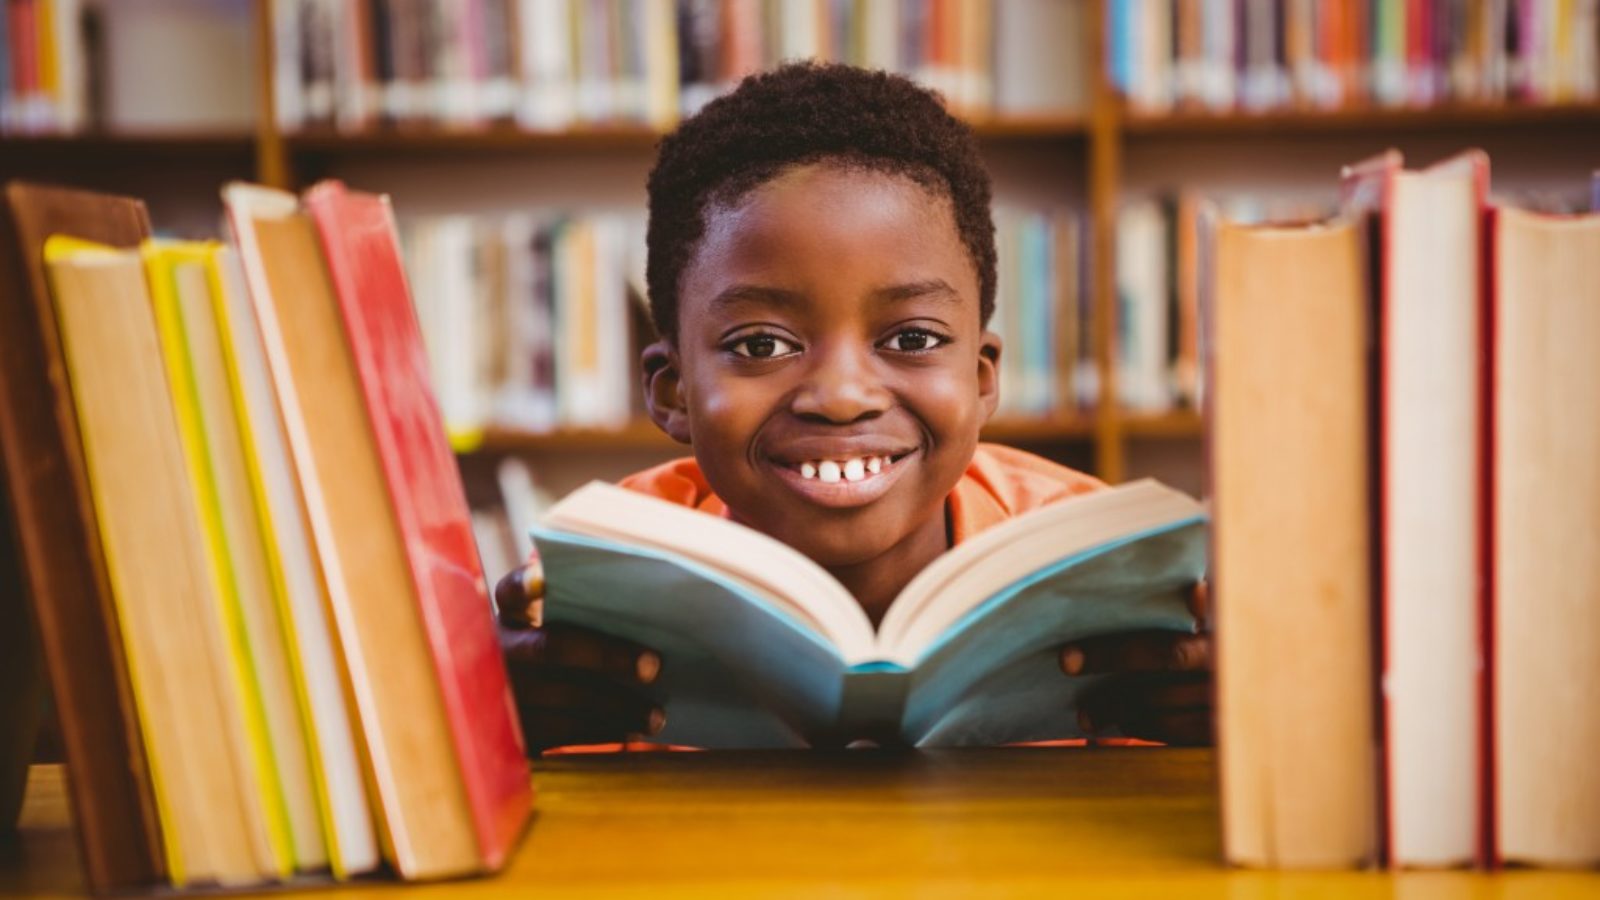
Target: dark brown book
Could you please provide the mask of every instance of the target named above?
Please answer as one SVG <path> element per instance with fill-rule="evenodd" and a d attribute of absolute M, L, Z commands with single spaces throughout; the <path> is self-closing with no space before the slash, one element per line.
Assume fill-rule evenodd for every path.
<path fill-rule="evenodd" d="M 132 199 L 12 182 L 6 186 L 6 203 L 0 211 L 0 449 L 13 508 L 20 555 L 66 751 L 74 812 L 90 887 L 101 890 L 149 885 L 166 879 L 149 774 L 133 710 L 123 649 L 117 634 L 105 561 L 97 532 L 68 378 L 43 268 L 42 247 L 48 236 L 59 233 L 120 247 L 133 247 L 150 233 L 144 204 Z M 0 605 L 19 600 L 7 593 Z"/>
<path fill-rule="evenodd" d="M 44 694 L 42 664 L 29 612 L 13 518 L 4 482 L 0 479 L 0 833 L 10 830 L 16 823 L 26 785 L 28 769 L 38 736 Z"/>

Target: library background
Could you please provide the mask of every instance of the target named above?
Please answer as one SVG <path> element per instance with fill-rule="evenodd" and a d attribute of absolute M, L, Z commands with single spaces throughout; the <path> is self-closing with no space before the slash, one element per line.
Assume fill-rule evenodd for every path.
<path fill-rule="evenodd" d="M 1149 475 L 1201 499 L 1208 496 L 1202 210 L 1239 222 L 1316 221 L 1341 209 L 1341 169 L 1395 148 L 1417 169 L 1479 147 L 1493 159 L 1493 196 L 1542 211 L 1587 211 L 1600 138 L 1600 0 L 373 0 L 0 0 L 0 177 L 115 192 L 145 200 L 157 235 L 210 239 L 226 232 L 218 188 L 238 180 L 299 192 L 328 177 L 392 198 L 435 389 L 473 510 L 473 528 L 491 581 L 527 554 L 529 526 L 555 501 L 591 479 L 611 479 L 686 453 L 642 416 L 637 353 L 650 334 L 643 292 L 645 180 L 659 136 L 745 76 L 791 59 L 819 58 L 902 72 L 939 91 L 977 133 L 994 181 L 1000 272 L 995 328 L 1005 340 L 1001 408 L 984 437 L 1042 454 L 1117 484 Z M 1212 796 L 1210 757 L 1177 753 L 1132 768 L 1100 755 L 1078 774 L 1038 776 L 1097 803 L 1102 782 L 1124 792 L 1141 772 Z M 1215 860 L 1213 805 L 1163 798 L 1127 807 L 1130 835 L 1159 835 L 1188 860 Z M 624 801 L 634 782 L 583 783 L 555 762 L 540 813 Z M 619 813 L 606 823 L 673 878 L 689 870 L 638 821 Z M 584 845 L 556 830 L 556 853 L 513 869 L 529 879 L 580 872 Z M 1128 868 L 1145 864 L 1151 847 L 1096 832 L 1080 824 L 1082 846 Z M 808 769 L 791 759 L 778 787 L 806 801 Z M 1372 349 L 1357 327 L 1344 334 L 1347 362 Z M 1044 842 L 1019 839 L 1006 845 L 1041 855 L 1018 860 L 1050 864 Z M 1363 594 L 1355 622 L 1359 645 L 1370 635 Z M 1364 661 L 1350 680 L 1369 704 Z M 1351 420 L 1364 427 L 1369 413 L 1355 400 Z M 777 867 L 760 853 L 736 865 Z M 690 836 L 720 827 L 709 815 Z M 1280 641 L 1285 659 L 1302 645 Z"/>
<path fill-rule="evenodd" d="M 552 499 L 592 478 L 613 478 L 684 452 L 642 419 L 633 370 L 645 324 L 642 301 L 644 183 L 657 136 L 743 75 L 788 59 L 819 57 L 904 72 L 941 91 L 978 132 L 994 179 L 1001 266 L 997 329 L 1006 340 L 1003 403 L 986 437 L 1042 453 L 1115 482 L 1150 474 L 1198 496 L 1204 491 L 1195 217 L 1202 196 L 1236 219 L 1311 218 L 1334 209 L 1339 167 L 1392 147 L 1420 166 L 1474 146 L 1492 154 L 1495 192 L 1549 206 L 1579 206 L 1600 127 L 1593 3 L 1549 3 L 1506 17 L 1503 2 L 1438 4 L 1423 44 L 1387 19 L 1404 4 L 1256 3 L 1099 3 L 1082 0 L 751 1 L 348 3 L 311 0 L 73 0 L 8 4 L 1 172 L 14 176 L 131 194 L 147 200 L 157 233 L 206 238 L 222 231 L 216 188 L 232 178 L 298 190 L 325 176 L 393 196 L 441 401 L 475 506 L 491 572 L 525 550 L 526 524 Z"/>

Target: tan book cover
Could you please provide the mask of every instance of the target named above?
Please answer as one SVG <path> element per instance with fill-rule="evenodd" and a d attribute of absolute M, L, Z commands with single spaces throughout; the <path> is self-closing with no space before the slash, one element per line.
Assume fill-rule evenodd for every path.
<path fill-rule="evenodd" d="M 1267 867 L 1347 867 L 1370 861 L 1375 851 L 1375 775 L 1370 646 L 1371 563 L 1368 395 L 1368 296 L 1360 226 L 1339 221 L 1296 227 L 1216 225 L 1211 302 L 1214 339 L 1210 388 L 1218 736 L 1225 857 L 1232 863 Z"/>

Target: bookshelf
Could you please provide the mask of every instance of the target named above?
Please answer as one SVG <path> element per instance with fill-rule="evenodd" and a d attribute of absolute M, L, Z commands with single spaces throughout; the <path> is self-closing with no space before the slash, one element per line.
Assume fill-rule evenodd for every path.
<path fill-rule="evenodd" d="M 1421 148 L 1420 163 L 1438 157 L 1437 148 L 1486 144 L 1498 155 L 1505 146 L 1537 159 L 1547 141 L 1566 145 L 1565 160 L 1577 160 L 1600 134 L 1600 101 L 1573 100 L 1544 104 L 1457 101 L 1425 106 L 1384 106 L 1368 101 L 1336 108 L 1286 107 L 1264 112 L 1173 110 L 1154 114 L 1129 107 L 1108 73 L 1104 35 L 1117 4 L 1112 0 L 1077 0 L 1083 4 L 1080 33 L 1061 52 L 1078 54 L 1084 65 L 1086 101 L 1082 110 L 1012 117 L 986 115 L 972 121 L 1001 183 L 1014 156 L 1064 185 L 1064 195 L 1081 207 L 1089 234 L 1088 278 L 1098 401 L 1093 411 L 1064 410 L 1032 422 L 997 421 L 986 434 L 996 440 L 1019 442 L 1083 464 L 1113 483 L 1142 472 L 1138 448 L 1161 444 L 1158 454 L 1186 456 L 1198 464 L 1204 421 L 1191 409 L 1147 414 L 1122 408 L 1115 354 L 1117 322 L 1116 219 L 1124 203 L 1156 184 L 1237 184 L 1268 177 L 1253 165 L 1270 162 L 1264 173 L 1293 169 L 1326 181 L 1337 165 L 1391 144 Z M 345 175 L 379 190 L 392 187 L 355 175 L 373 166 L 401 181 L 428 181 L 434 204 L 464 172 L 484 166 L 526 164 L 556 169 L 604 160 L 609 172 L 641 176 L 662 130 L 646 124 L 586 124 L 550 132 L 503 125 L 480 127 L 413 126 L 346 131 L 322 127 L 285 132 L 275 114 L 273 67 L 275 26 L 272 0 L 251 0 L 254 29 L 253 79 L 258 105 L 253 133 L 94 134 L 59 137 L 6 137 L 0 144 L 0 163 L 9 173 L 87 182 L 98 187 L 132 186 L 150 196 L 160 225 L 166 185 L 178 183 L 171 172 L 153 179 L 146 174 L 179 162 L 209 190 L 226 177 L 250 177 L 273 186 L 296 190 L 325 175 Z M 483 451 L 555 457 L 611 453 L 665 453 L 673 447 L 643 422 L 615 430 L 527 434 L 493 429 L 481 444 Z M 1214 173 L 1194 150 L 1232 157 L 1226 177 Z M 115 158 L 113 176 L 85 174 L 88 161 Z M 396 191 L 402 209 L 415 209 L 405 190 Z"/>

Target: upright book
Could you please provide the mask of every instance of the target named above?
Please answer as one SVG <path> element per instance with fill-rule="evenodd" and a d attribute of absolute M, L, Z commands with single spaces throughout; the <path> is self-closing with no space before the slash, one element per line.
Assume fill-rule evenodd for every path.
<path fill-rule="evenodd" d="M 72 777 L 70 789 L 88 883 L 97 890 L 127 888 L 161 880 L 165 871 L 150 775 L 138 731 L 123 649 L 117 630 L 104 555 L 97 528 L 57 324 L 49 297 L 43 258 L 45 238 L 62 232 L 124 248 L 137 245 L 150 231 L 145 207 L 133 199 L 12 182 L 5 187 L 5 208 L 0 210 L 0 449 L 15 520 L 20 558 Z M 0 602 L 24 602 L 24 595 L 7 595 Z"/>
<path fill-rule="evenodd" d="M 390 502 L 411 571 L 417 607 L 428 641 L 484 868 L 499 868 L 530 812 L 528 766 L 492 616 L 492 608 L 460 476 L 428 378 L 427 360 L 399 249 L 393 214 L 387 197 L 347 190 L 341 182 L 322 182 L 306 194 L 305 205 L 318 230 L 386 482 Z"/>
<path fill-rule="evenodd" d="M 1312 224 L 1252 227 L 1221 221 L 1210 236 L 1209 295 L 1211 334 L 1207 403 L 1214 516 L 1212 586 L 1216 606 L 1217 722 L 1224 854 L 1235 864 L 1286 868 L 1355 866 L 1370 861 L 1377 850 L 1370 616 L 1372 532 L 1370 520 L 1368 290 L 1363 228 L 1355 221 L 1336 219 Z"/>
<path fill-rule="evenodd" d="M 551 508 L 534 534 L 547 583 L 546 619 L 601 629 L 658 650 L 665 661 L 655 688 L 666 708 L 663 741 L 707 747 L 771 747 L 839 744 L 862 738 L 925 746 L 991 744 L 1078 736 L 1074 698 L 1087 680 L 1064 677 L 1057 662 L 1062 645 L 1101 634 L 1144 629 L 1192 630 L 1186 591 L 1204 574 L 1205 516 L 1198 502 L 1147 480 L 1051 504 L 986 530 L 938 557 L 899 593 L 876 630 L 850 592 L 818 565 L 781 542 L 732 522 L 596 481 Z"/>
<path fill-rule="evenodd" d="M 1600 740 L 1600 561 L 1594 542 L 1600 511 L 1600 362 L 1594 341 L 1600 333 L 1600 215 L 1555 216 L 1502 206 L 1494 211 L 1492 230 L 1492 535 L 1491 582 L 1494 850 L 1497 859 L 1509 863 L 1590 867 L 1600 864 L 1600 774 L 1589 752 Z"/>
<path fill-rule="evenodd" d="M 345 208 L 338 193 L 323 192 L 312 219 L 293 195 L 248 185 L 230 185 L 224 192 L 305 504 L 353 694 L 386 855 L 407 879 L 447 877 L 498 868 L 530 811 L 531 788 L 486 591 L 476 558 L 417 556 L 459 550 L 449 523 L 458 518 L 470 541 L 470 524 L 430 390 L 419 383 L 422 347 L 398 265 L 388 212 L 375 219 Z M 439 544 L 418 531 L 426 523 L 445 529 Z M 436 574 L 431 566 L 460 565 L 460 575 Z M 404 508 L 417 497 L 433 505 L 425 510 Z"/>
<path fill-rule="evenodd" d="M 1484 425 L 1483 260 L 1489 160 L 1473 151 L 1420 171 L 1404 170 L 1399 153 L 1391 152 L 1347 169 L 1344 188 L 1354 210 L 1369 214 L 1377 236 L 1374 274 L 1377 288 L 1377 519 L 1381 533 L 1378 569 L 1384 792 L 1388 859 L 1396 866 L 1456 866 L 1473 864 L 1481 854 L 1485 768 L 1482 744 L 1484 539 Z"/>

